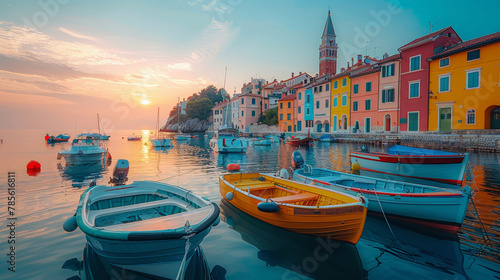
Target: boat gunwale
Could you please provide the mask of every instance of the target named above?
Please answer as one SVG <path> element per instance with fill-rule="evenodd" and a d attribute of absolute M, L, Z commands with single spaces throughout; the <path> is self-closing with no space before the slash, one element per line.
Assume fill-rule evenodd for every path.
<path fill-rule="evenodd" d="M 318 188 L 318 189 L 337 194 L 342 196 L 346 196 L 355 200 L 357 202 L 349 203 L 345 203 L 333 205 L 319 206 L 310 206 L 291 204 L 290 203 L 274 202 L 278 205 L 286 206 L 295 208 L 308 209 L 332 209 L 344 207 L 360 206 L 367 207 L 368 200 L 365 197 L 363 202 L 362 198 L 354 196 L 353 195 L 329 189 L 323 187 L 286 179 L 277 177 L 267 174 L 257 173 L 253 173 L 256 174 L 271 177 L 287 181 L 295 184 L 297 183 L 306 185 L 310 187 Z M 227 181 L 223 176 L 236 174 L 238 173 L 230 173 L 228 174 L 224 174 L 219 177 L 219 179 L 232 189 L 244 195 L 260 201 L 262 202 L 266 202 L 266 199 L 261 197 L 256 196 L 235 186 Z"/>
<path fill-rule="evenodd" d="M 355 151 L 356 152 L 350 152 L 350 156 L 359 157 L 358 155 L 375 156 L 373 155 L 379 156 L 383 156 L 393 158 L 420 158 L 424 157 L 433 158 L 458 158 L 456 157 L 464 158 L 469 155 L 467 154 L 469 153 L 458 153 L 454 155 L 402 155 L 392 155 L 387 153 L 379 152 L 371 152 L 367 153 L 363 152 L 359 152 Z"/>

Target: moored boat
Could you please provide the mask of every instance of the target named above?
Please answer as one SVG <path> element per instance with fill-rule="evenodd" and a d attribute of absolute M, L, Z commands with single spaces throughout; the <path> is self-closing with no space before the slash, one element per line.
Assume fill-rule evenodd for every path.
<path fill-rule="evenodd" d="M 306 147 L 310 146 L 314 140 L 313 136 L 312 138 L 309 132 L 308 135 L 304 137 L 302 136 L 297 137 L 293 135 L 290 138 L 286 139 L 286 143 L 290 145 L 298 147 L 301 146 Z"/>
<path fill-rule="evenodd" d="M 90 164 L 95 163 L 101 161 L 106 150 L 100 147 L 92 137 L 85 138 L 81 138 L 73 139 L 72 145 L 69 149 L 58 152 L 58 159 L 64 157 L 67 165 L 73 165 Z"/>
<path fill-rule="evenodd" d="M 159 123 L 159 107 L 158 109 L 156 127 L 156 133 L 155 138 L 151 138 L 150 141 L 153 147 L 159 147 L 157 148 L 167 147 L 171 147 L 172 145 L 172 143 L 170 139 L 165 138 L 165 136 L 160 134 Z"/>
<path fill-rule="evenodd" d="M 218 223 L 219 209 L 217 205 L 206 200 L 188 190 L 175 186 L 163 183 L 147 181 L 137 181 L 129 185 L 123 186 L 96 186 L 88 189 L 82 193 L 76 213 L 76 224 L 86 235 L 88 243 L 101 258 L 114 265 L 128 268 L 132 266 L 172 262 L 189 261 L 194 251 L 210 231 L 213 225 Z M 65 230 L 70 231 L 77 227 L 67 227 L 69 220 L 65 225 Z"/>
<path fill-rule="evenodd" d="M 272 144 L 272 140 L 270 139 L 264 138 L 262 139 L 254 139 L 253 141 L 253 145 L 256 146 L 271 146 Z"/>
<path fill-rule="evenodd" d="M 417 148 L 398 145 L 396 145 L 388 149 L 388 153 L 371 152 L 365 147 L 364 151 L 350 153 L 351 163 L 358 162 L 362 170 L 419 179 L 431 180 L 451 184 L 456 184 L 460 185 L 464 182 L 466 168 L 468 163 L 468 153 L 455 153 Z"/>
<path fill-rule="evenodd" d="M 212 149 L 216 152 L 221 153 L 246 153 L 248 145 L 248 140 L 239 137 L 239 131 L 236 129 L 223 127 L 218 130 L 214 136 L 214 138 L 210 140 L 209 144 Z"/>
<path fill-rule="evenodd" d="M 129 141 L 140 141 L 142 139 L 142 135 L 138 135 L 138 136 L 134 134 L 132 135 L 134 136 L 130 136 L 126 139 Z"/>
<path fill-rule="evenodd" d="M 64 142 L 68 142 L 70 138 L 70 135 L 68 134 L 60 134 L 56 136 L 52 136 L 48 134 L 46 134 L 45 139 L 49 144 L 54 143 Z"/>
<path fill-rule="evenodd" d="M 410 219 L 414 222 L 452 232 L 458 231 L 465 217 L 472 188 L 466 186 L 460 190 L 442 188 L 426 185 L 415 184 L 404 182 L 381 179 L 350 174 L 321 168 L 315 168 L 305 164 L 302 169 L 295 159 L 299 158 L 297 150 L 294 154 L 295 167 L 300 167 L 293 172 L 293 179 L 305 183 L 313 183 L 319 186 L 344 192 L 353 195 L 364 195 L 369 201 L 368 210 L 390 215 L 397 219 Z"/>
<path fill-rule="evenodd" d="M 356 244 L 361 236 L 367 212 L 367 201 L 362 197 L 356 197 L 331 190 L 289 180 L 274 176 L 256 173 L 233 173 L 220 176 L 219 183 L 221 195 L 237 208 L 256 218 L 273 225 L 290 231 L 343 241 Z"/>
<path fill-rule="evenodd" d="M 335 137 L 334 139 L 333 135 L 329 134 L 325 134 L 320 137 L 319 136 L 319 141 L 324 142 L 335 142 Z"/>

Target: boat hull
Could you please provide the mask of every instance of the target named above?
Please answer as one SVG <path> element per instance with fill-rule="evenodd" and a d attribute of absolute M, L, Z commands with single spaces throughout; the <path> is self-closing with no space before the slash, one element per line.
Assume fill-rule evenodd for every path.
<path fill-rule="evenodd" d="M 246 140 L 237 138 L 220 138 L 218 139 L 211 139 L 209 144 L 212 149 L 216 152 L 221 153 L 246 153 L 247 148 L 248 144 Z"/>
<path fill-rule="evenodd" d="M 292 146 L 297 146 L 295 147 L 301 146 L 306 147 L 310 146 L 311 142 L 312 142 L 315 140 L 311 137 L 306 137 L 308 138 L 298 139 L 289 139 L 285 142 L 288 144 Z"/>
<path fill-rule="evenodd" d="M 452 156 L 413 156 L 391 155 L 380 153 L 371 153 L 351 152 L 351 163 L 359 162 L 361 169 L 369 171 L 400 176 L 420 179 L 431 180 L 451 184 L 462 184 L 468 160 L 468 154 Z"/>
<path fill-rule="evenodd" d="M 104 151 L 99 153 L 83 154 L 75 154 L 63 153 L 65 154 L 60 153 L 64 158 L 66 162 L 66 165 L 79 165 L 92 164 L 98 162 L 99 162 L 103 159 L 103 155 Z"/>
<path fill-rule="evenodd" d="M 308 209 L 298 208 L 293 205 L 287 204 L 280 204 L 278 212 L 269 213 L 258 210 L 258 204 L 263 201 L 258 199 L 248 195 L 249 194 L 234 187 L 221 177 L 219 179 L 220 192 L 223 198 L 227 198 L 227 193 L 232 193 L 232 199 L 228 200 L 230 204 L 250 215 L 267 223 L 290 231 L 343 241 L 355 244 L 357 243 L 361 235 L 366 217 L 367 208 L 361 205 L 357 205 L 346 207 L 342 209 Z M 288 183 L 292 181 L 276 178 L 276 182 Z"/>
<path fill-rule="evenodd" d="M 418 194 L 414 193 L 398 193 L 385 191 L 381 189 L 376 191 L 372 189 L 364 189 L 341 185 L 338 179 L 343 178 L 351 178 L 354 180 L 364 178 L 356 175 L 342 174 L 337 177 L 316 177 L 301 175 L 297 174 L 304 169 L 300 169 L 293 173 L 293 179 L 301 182 L 310 183 L 324 187 L 344 192 L 353 195 L 362 195 L 369 200 L 368 209 L 370 211 L 392 215 L 398 219 L 411 218 L 409 219 L 421 220 L 421 223 L 430 226 L 441 228 L 447 231 L 456 232 L 460 227 L 464 219 L 468 205 L 470 189 L 468 186 L 463 192 L 457 191 L 451 191 L 431 192 Z M 385 181 L 388 183 L 395 181 Z M 413 185 L 406 185 L 410 187 Z"/>

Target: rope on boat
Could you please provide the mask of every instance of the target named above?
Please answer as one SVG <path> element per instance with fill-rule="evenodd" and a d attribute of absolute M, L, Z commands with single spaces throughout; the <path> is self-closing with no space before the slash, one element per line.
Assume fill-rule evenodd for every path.
<path fill-rule="evenodd" d="M 480 217 L 479 212 L 478 212 L 474 202 L 472 198 L 473 197 L 469 195 L 469 199 L 470 199 L 474 208 L 475 212 L 476 213 L 480 224 L 482 229 L 482 234 L 484 238 L 487 243 L 491 242 L 491 240 L 488 235 L 484 225 Z"/>
<path fill-rule="evenodd" d="M 185 248 L 185 252 L 177 275 L 176 280 L 179 280 L 184 279 L 184 276 L 186 268 L 186 261 L 189 250 L 191 246 L 190 237 L 194 236 L 195 234 L 190 232 L 192 232 L 192 230 L 190 226 L 189 221 L 186 221 L 185 229 L 186 233 L 191 233 L 189 235 L 182 237 L 186 239 Z"/>
<path fill-rule="evenodd" d="M 378 194 L 375 188 L 374 187 L 374 192 L 376 196 L 378 203 L 384 218 L 392 235 L 396 241 L 397 241 L 401 248 L 403 248 L 402 244 L 399 241 L 395 235 L 389 222 L 382 207 L 381 203 L 379 199 Z"/>

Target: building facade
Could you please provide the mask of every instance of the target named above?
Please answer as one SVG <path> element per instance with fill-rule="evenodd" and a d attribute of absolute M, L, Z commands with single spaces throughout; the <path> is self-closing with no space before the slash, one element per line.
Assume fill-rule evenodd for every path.
<path fill-rule="evenodd" d="M 369 69 L 357 74 L 351 76 L 352 93 L 351 96 L 351 124 L 354 132 L 362 132 L 367 133 L 383 130 L 381 114 L 378 110 L 379 82 L 379 77 L 380 67 L 371 66 Z"/>
<path fill-rule="evenodd" d="M 242 94 L 233 99 L 238 103 L 238 122 L 237 129 L 244 130 L 248 126 L 253 124 L 257 124 L 259 116 L 260 116 L 261 112 L 262 97 L 258 95 L 254 94 Z"/>
<path fill-rule="evenodd" d="M 228 100 L 224 100 L 223 102 L 220 102 L 215 105 L 212 109 L 213 123 L 213 127 L 214 131 L 218 130 L 220 127 L 224 126 L 226 127 L 231 126 L 230 114 L 230 110 L 228 106 Z"/>
<path fill-rule="evenodd" d="M 500 32 L 456 44 L 429 58 L 430 70 L 430 81 L 429 114 L 429 131 L 439 131 L 444 132 L 452 130 L 485 129 L 500 129 Z"/>
<path fill-rule="evenodd" d="M 332 79 L 330 83 L 331 91 L 331 132 L 349 132 L 350 124 L 350 96 L 351 80 L 349 75 L 350 73 L 349 71 L 345 71 L 341 73 L 336 75 Z"/>
<path fill-rule="evenodd" d="M 314 132 L 330 132 L 330 106 L 331 91 L 330 86 L 330 79 L 329 75 L 325 75 L 314 80 L 312 84 L 313 97 L 314 117 Z"/>
<path fill-rule="evenodd" d="M 382 126 L 384 132 L 399 132 L 399 108 L 400 76 L 400 64 L 401 58 L 400 53 L 392 56 L 385 55 L 384 59 L 377 64 L 380 67 L 379 78 L 380 83 L 378 93 L 379 93 L 378 100 L 378 108 L 379 112 L 382 117 Z"/>
<path fill-rule="evenodd" d="M 290 94 L 292 95 L 285 96 L 279 100 L 278 105 L 278 125 L 279 131 L 290 132 L 295 132 L 294 128 L 296 124 L 294 116 L 295 108 L 296 94 Z"/>

